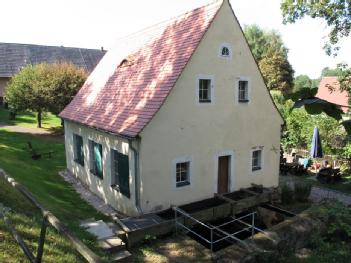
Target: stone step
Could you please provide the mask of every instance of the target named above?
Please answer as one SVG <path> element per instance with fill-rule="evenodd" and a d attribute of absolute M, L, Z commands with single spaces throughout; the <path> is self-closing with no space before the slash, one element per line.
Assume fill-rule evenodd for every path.
<path fill-rule="evenodd" d="M 125 250 L 125 243 L 119 238 L 117 236 L 113 236 L 113 237 L 106 238 L 104 239 L 98 240 L 98 246 L 104 250 L 110 252 L 110 253 Z"/>
<path fill-rule="evenodd" d="M 118 252 L 114 254 L 111 257 L 111 261 L 109 262 L 120 262 L 118 263 L 123 262 L 132 262 L 131 256 L 133 255 L 129 252 L 130 251 L 124 250 L 119 252 Z"/>

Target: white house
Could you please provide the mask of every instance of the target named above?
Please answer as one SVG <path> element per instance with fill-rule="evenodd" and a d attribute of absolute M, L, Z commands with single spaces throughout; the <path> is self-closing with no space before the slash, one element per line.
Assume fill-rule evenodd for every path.
<path fill-rule="evenodd" d="M 269 93 L 228 0 L 220 0 L 132 35 L 122 41 L 113 49 L 106 54 L 73 100 L 60 115 L 65 120 L 65 136 L 67 168 L 93 191 L 118 210 L 129 215 L 133 215 L 166 209 L 173 205 L 179 205 L 212 197 L 216 193 L 230 192 L 255 183 L 269 187 L 278 185 L 280 132 L 283 121 Z"/>

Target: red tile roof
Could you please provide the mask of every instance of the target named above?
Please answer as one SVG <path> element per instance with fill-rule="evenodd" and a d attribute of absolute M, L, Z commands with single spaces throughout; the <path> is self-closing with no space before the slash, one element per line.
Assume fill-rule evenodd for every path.
<path fill-rule="evenodd" d="M 331 77 L 323 77 L 319 85 L 318 91 L 316 95 L 316 97 L 320 98 L 332 103 L 340 105 L 346 107 L 341 107 L 342 110 L 346 113 L 348 110 L 348 93 L 345 91 L 341 92 L 339 89 L 340 87 L 339 82 L 337 77 Z"/>
<path fill-rule="evenodd" d="M 62 118 L 107 131 L 129 137 L 135 137 L 147 125 L 163 104 L 205 33 L 222 5 L 223 0 L 219 0 L 213 3 L 194 10 L 168 21 L 149 28 L 119 41 L 118 45 L 107 53 L 70 104 L 59 114 Z"/>

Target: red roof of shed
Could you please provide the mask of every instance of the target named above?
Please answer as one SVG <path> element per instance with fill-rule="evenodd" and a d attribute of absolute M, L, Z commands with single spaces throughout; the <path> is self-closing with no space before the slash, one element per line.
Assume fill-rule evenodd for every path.
<path fill-rule="evenodd" d="M 150 121 L 162 105 L 206 32 L 222 4 L 224 0 L 220 0 L 213 3 L 194 10 L 168 21 L 149 28 L 119 41 L 118 45 L 109 51 L 98 65 L 70 104 L 61 112 L 60 117 L 89 126 L 129 137 L 136 137 Z"/>
<path fill-rule="evenodd" d="M 316 95 L 316 97 L 341 106 L 341 108 L 345 113 L 348 111 L 348 94 L 346 91 L 342 91 L 342 92 L 339 90 L 340 86 L 339 82 L 337 77 L 329 76 L 331 77 L 323 77 L 319 85 L 318 91 Z"/>

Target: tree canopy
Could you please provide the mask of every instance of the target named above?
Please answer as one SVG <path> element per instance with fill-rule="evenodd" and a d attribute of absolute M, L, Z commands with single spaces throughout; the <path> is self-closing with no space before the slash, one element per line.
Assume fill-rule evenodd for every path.
<path fill-rule="evenodd" d="M 288 60 L 288 49 L 285 47 L 281 37 L 276 31 L 265 31 L 256 25 L 244 26 L 244 32 L 251 50 L 259 66 L 267 86 L 271 90 L 279 90 L 287 93 L 291 91 L 293 86 L 293 79 L 294 71 Z"/>
<path fill-rule="evenodd" d="M 283 23 L 294 23 L 298 20 L 306 16 L 309 16 L 313 18 L 320 18 L 326 21 L 327 24 L 331 29 L 329 33 L 329 40 L 325 44 L 324 48 L 328 55 L 332 54 L 336 55 L 338 50 L 340 49 L 337 44 L 341 38 L 349 36 L 351 28 L 351 0 L 326 0 L 318 1 L 286 0 L 282 0 L 281 4 L 281 8 L 283 16 Z"/>
<path fill-rule="evenodd" d="M 28 110 L 38 113 L 37 114 L 38 127 L 41 127 L 41 121 L 43 112 L 49 111 L 57 115 L 72 99 L 76 93 L 83 84 L 86 79 L 87 74 L 84 70 L 78 68 L 72 64 L 66 63 L 60 63 L 52 64 L 42 63 L 44 64 L 30 65 L 24 68 L 18 73 L 12 77 L 6 89 L 5 94 L 6 100 L 9 104 L 12 111 L 17 112 Z"/>

